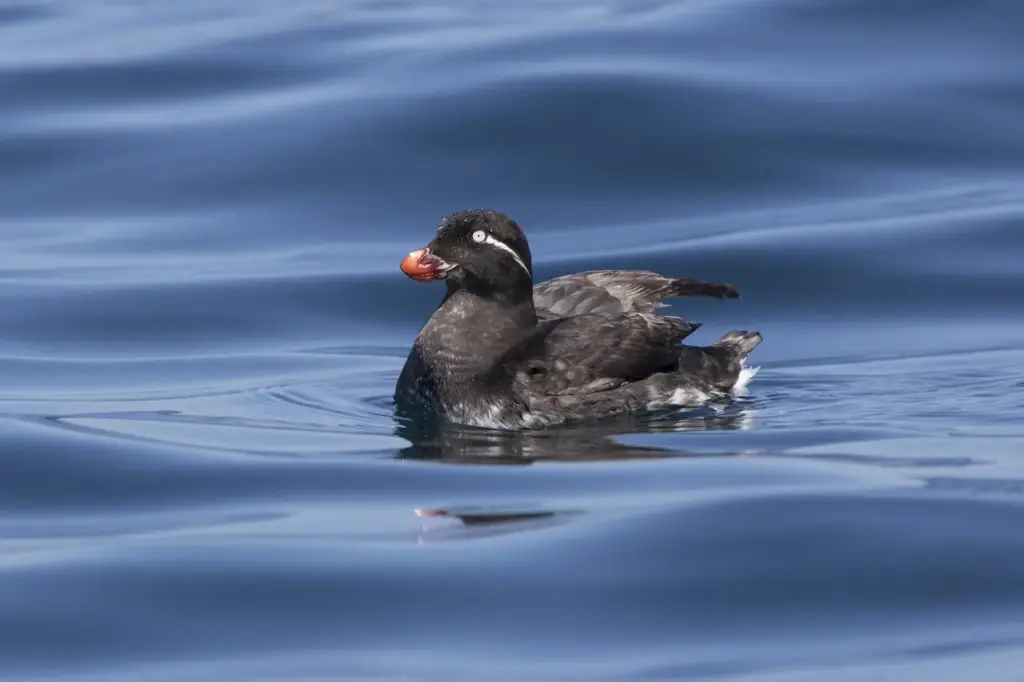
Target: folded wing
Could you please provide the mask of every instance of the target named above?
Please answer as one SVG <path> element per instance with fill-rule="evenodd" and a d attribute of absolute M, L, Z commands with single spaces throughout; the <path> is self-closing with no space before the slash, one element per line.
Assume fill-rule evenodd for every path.
<path fill-rule="evenodd" d="M 514 368 L 516 384 L 519 388 L 548 395 L 565 395 L 609 390 L 629 382 L 638 381 L 658 372 L 671 371 L 678 367 L 681 341 L 699 327 L 699 323 L 689 323 L 679 318 L 645 313 L 595 313 L 542 321 L 534 333 L 511 351 L 501 364 Z"/>

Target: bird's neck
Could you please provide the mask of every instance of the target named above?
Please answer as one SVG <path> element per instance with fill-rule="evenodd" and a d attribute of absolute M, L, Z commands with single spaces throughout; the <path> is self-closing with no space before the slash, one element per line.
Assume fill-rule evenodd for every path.
<path fill-rule="evenodd" d="M 463 289 L 451 290 L 419 334 L 418 341 L 429 362 L 445 365 L 449 371 L 479 373 L 488 371 L 503 354 L 526 337 L 536 328 L 537 318 L 532 298 L 515 302 L 476 295 Z"/>
<path fill-rule="evenodd" d="M 528 316 L 527 309 L 533 310 L 533 288 L 532 279 L 519 273 L 512 273 L 517 275 L 498 282 L 484 279 L 469 271 L 463 271 L 453 277 L 449 277 L 446 282 L 446 300 L 452 297 L 457 297 L 461 300 L 479 299 L 482 304 L 488 304 L 508 309 L 513 314 Z"/>

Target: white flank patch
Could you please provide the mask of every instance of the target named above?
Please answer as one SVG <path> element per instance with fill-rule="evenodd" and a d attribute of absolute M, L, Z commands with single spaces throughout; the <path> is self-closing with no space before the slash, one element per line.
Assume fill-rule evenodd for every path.
<path fill-rule="evenodd" d="M 495 238 L 491 235 L 487 234 L 484 243 L 494 246 L 503 250 L 510 254 L 519 265 L 528 275 L 532 277 L 532 274 L 518 254 L 513 249 L 503 242 Z"/>
<path fill-rule="evenodd" d="M 488 429 L 501 430 L 509 427 L 508 421 L 502 418 L 503 412 L 501 405 L 493 403 L 482 408 L 459 405 L 448 414 L 455 421 L 465 425 Z"/>
<path fill-rule="evenodd" d="M 698 389 L 692 388 L 681 387 L 675 389 L 669 397 L 661 404 L 666 404 L 680 407 L 697 406 L 707 401 L 710 396 L 706 393 Z"/>
<path fill-rule="evenodd" d="M 735 396 L 747 395 L 748 391 L 748 385 L 759 370 L 759 367 L 743 367 L 731 390 L 732 394 Z"/>

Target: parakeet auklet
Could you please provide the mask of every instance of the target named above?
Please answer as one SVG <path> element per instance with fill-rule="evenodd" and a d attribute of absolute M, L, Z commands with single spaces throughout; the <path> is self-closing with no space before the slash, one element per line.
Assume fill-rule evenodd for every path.
<path fill-rule="evenodd" d="M 448 293 L 418 335 L 396 385 L 395 402 L 407 409 L 423 409 L 447 421 L 486 428 L 523 429 L 665 407 L 695 407 L 715 398 L 742 393 L 757 368 L 745 368 L 744 359 L 762 340 L 758 332 L 731 331 L 708 346 L 687 346 L 680 343 L 701 325 L 654 313 L 663 298 L 684 296 L 739 297 L 733 286 L 663 276 L 647 271 L 590 271 L 558 277 L 533 286 L 531 253 L 524 233 L 511 218 L 494 210 L 470 210 L 447 215 L 428 247 L 411 252 L 401 263 L 401 271 L 417 281 L 445 280 Z"/>

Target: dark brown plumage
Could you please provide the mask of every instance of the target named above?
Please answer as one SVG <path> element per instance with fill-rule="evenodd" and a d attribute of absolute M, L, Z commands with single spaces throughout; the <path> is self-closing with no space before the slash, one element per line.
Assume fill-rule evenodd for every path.
<path fill-rule="evenodd" d="M 533 286 L 532 261 L 527 239 L 515 222 L 497 211 L 463 211 L 445 218 L 430 246 L 410 254 L 401 267 L 412 278 L 426 281 L 445 279 L 448 293 L 419 333 L 396 387 L 395 399 L 402 408 L 419 408 L 453 422 L 486 427 L 525 428 L 671 406 L 695 406 L 742 388 L 755 370 L 744 370 L 744 359 L 762 339 L 756 332 L 731 332 L 709 346 L 684 346 L 681 342 L 701 325 L 656 313 L 665 298 L 682 296 L 739 297 L 732 285 L 663 276 L 649 271 L 591 271 L 558 277 Z"/>

